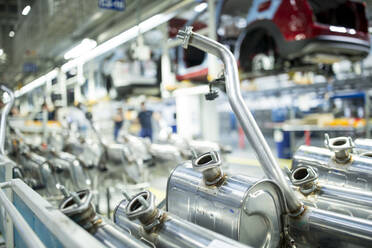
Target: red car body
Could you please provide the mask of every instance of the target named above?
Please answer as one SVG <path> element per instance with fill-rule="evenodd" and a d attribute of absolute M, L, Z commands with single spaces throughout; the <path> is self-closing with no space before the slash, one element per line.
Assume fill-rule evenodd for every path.
<path fill-rule="evenodd" d="M 234 51 L 241 70 L 247 72 L 252 71 L 252 61 L 257 54 L 269 54 L 270 49 L 278 62 L 289 61 L 291 66 L 295 63 L 314 64 L 318 63 L 329 64 L 345 59 L 357 61 L 369 55 L 370 43 L 368 28 L 368 23 L 365 12 L 366 4 L 359 1 L 343 0 L 253 0 L 246 17 L 247 25 L 237 38 Z M 178 74 L 176 78 L 181 79 L 205 78 L 207 74 L 206 68 L 200 68 L 196 71 L 191 67 L 186 69 L 192 70 L 192 74 L 186 73 Z M 241 1 L 243 5 L 248 1 Z M 182 68 L 182 72 L 188 71 Z"/>

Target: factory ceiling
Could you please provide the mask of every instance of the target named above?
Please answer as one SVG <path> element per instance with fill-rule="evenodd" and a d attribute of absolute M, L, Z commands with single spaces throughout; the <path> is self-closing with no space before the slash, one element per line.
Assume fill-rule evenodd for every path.
<path fill-rule="evenodd" d="M 85 38 L 93 39 L 100 43 L 114 36 L 127 28 L 128 23 L 136 24 L 140 20 L 148 18 L 148 13 L 159 13 L 181 1 L 182 0 L 126 0 L 126 7 L 124 11 L 119 11 L 103 9 L 98 7 L 98 0 L 48 0 L 38 1 L 14 0 L 12 1 L 0 0 L 0 21 L 2 28 L 0 39 L 0 46 L 3 50 L 6 58 L 0 62 L 0 81 L 14 87 L 25 83 L 36 77 L 41 73 L 60 65 L 66 62 L 63 57 L 64 53 L 80 42 Z M 21 14 L 23 8 L 29 4 L 32 10 L 26 15 Z M 14 31 L 14 37 L 9 37 L 9 31 Z M 7 11 L 1 12 L 2 7 L 3 2 Z M 12 16 L 12 18 L 7 18 L 7 16 Z"/>
<path fill-rule="evenodd" d="M 66 62 L 63 57 L 64 53 L 85 38 L 93 39 L 100 43 L 123 31 L 127 26 L 128 22 L 136 23 L 136 20 L 148 18 L 147 14 L 156 9 L 158 13 L 183 0 L 126 0 L 126 10 L 119 11 L 98 8 L 98 0 L 44 0 L 40 1 L 28 0 L 0 0 L 0 47 L 3 52 L 2 56 L 0 51 L 0 82 L 5 83 L 14 87 L 30 81 L 42 73 Z M 367 0 L 368 12 L 368 19 L 372 22 L 372 0 Z M 28 4 L 32 8 L 26 16 L 21 13 Z M 238 2 L 242 0 L 226 0 Z"/>

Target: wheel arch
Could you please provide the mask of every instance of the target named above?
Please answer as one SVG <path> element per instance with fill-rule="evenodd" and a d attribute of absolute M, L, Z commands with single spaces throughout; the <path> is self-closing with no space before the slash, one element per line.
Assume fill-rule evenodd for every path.
<path fill-rule="evenodd" d="M 286 50 L 285 42 L 284 38 L 279 29 L 272 21 L 268 20 L 259 20 L 249 25 L 242 31 L 237 40 L 235 44 L 235 48 L 234 55 L 237 60 L 239 60 L 243 43 L 243 42 L 247 42 L 247 39 L 249 39 L 248 34 L 255 30 L 262 30 L 269 34 L 273 39 L 278 50 L 278 54 L 283 57 L 286 57 L 287 53 Z"/>

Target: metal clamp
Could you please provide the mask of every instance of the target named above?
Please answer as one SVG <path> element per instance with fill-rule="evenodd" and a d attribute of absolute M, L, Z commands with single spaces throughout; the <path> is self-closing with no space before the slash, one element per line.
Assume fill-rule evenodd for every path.
<path fill-rule="evenodd" d="M 193 28 L 192 26 L 188 26 L 184 29 L 186 30 L 179 30 L 179 31 L 176 37 L 177 37 L 177 38 L 182 40 L 182 47 L 185 49 L 189 48 L 188 47 L 190 38 L 192 34 L 192 30 Z"/>

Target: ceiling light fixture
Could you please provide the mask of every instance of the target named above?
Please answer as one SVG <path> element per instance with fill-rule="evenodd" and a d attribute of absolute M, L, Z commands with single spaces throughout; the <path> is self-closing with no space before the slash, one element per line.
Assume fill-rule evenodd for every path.
<path fill-rule="evenodd" d="M 97 42 L 96 41 L 91 39 L 86 38 L 82 40 L 80 44 L 77 45 L 64 54 L 64 57 L 66 60 L 75 58 L 79 57 L 87 52 L 91 50 L 97 46 Z"/>
<path fill-rule="evenodd" d="M 119 46 L 124 43 L 138 36 L 139 32 L 142 34 L 160 25 L 161 24 L 166 22 L 171 19 L 175 15 L 172 13 L 168 14 L 158 14 L 151 17 L 137 25 L 104 42 L 95 48 L 90 51 L 85 53 L 78 57 L 64 64 L 61 68 L 64 72 L 68 71 L 79 64 L 82 64 L 88 61 L 109 51 L 114 48 Z"/>
<path fill-rule="evenodd" d="M 26 5 L 22 11 L 22 15 L 27 16 L 29 13 L 31 9 L 31 7 L 32 6 L 28 5 L 27 6 Z"/>
<path fill-rule="evenodd" d="M 12 29 L 9 33 L 9 37 L 13 38 L 15 35 L 15 33 Z"/>
<path fill-rule="evenodd" d="M 201 12 L 205 10 L 208 6 L 208 4 L 204 2 L 202 3 L 201 3 L 198 5 L 194 7 L 194 11 L 197 12 Z"/>

